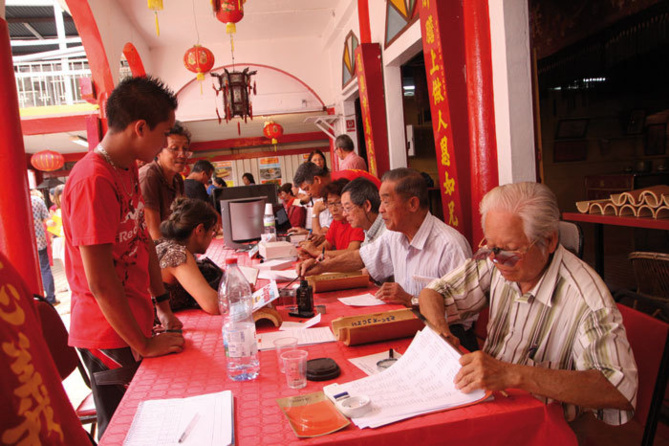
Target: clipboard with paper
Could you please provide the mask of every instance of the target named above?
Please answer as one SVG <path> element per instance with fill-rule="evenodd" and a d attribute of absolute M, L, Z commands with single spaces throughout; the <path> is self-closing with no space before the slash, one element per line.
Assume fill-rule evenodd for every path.
<path fill-rule="evenodd" d="M 368 396 L 371 401 L 371 408 L 362 416 L 351 419 L 360 428 L 384 426 L 401 420 L 428 413 L 462 407 L 480 402 L 489 397 L 492 393 L 479 390 L 466 394 L 456 389 L 453 380 L 460 368 L 459 360 L 461 353 L 430 327 L 424 327 L 416 336 L 402 357 L 391 367 L 377 374 L 344 384 L 334 384 L 324 387 L 323 392 L 334 402 L 335 396 L 346 392 L 350 396 Z"/>

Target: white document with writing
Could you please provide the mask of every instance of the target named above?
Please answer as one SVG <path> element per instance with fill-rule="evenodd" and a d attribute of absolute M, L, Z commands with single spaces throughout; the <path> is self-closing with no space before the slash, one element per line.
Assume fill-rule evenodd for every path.
<path fill-rule="evenodd" d="M 333 342 L 336 340 L 330 328 L 326 326 L 327 327 L 319 327 L 303 329 L 296 329 L 263 333 L 257 335 L 259 350 L 269 350 L 275 348 L 273 342 L 277 339 L 287 337 L 295 337 L 298 341 L 297 345 L 308 345 L 322 343 Z"/>
<path fill-rule="evenodd" d="M 312 318 L 305 321 L 296 322 L 292 321 L 283 321 L 281 327 L 280 325 L 280 330 L 284 331 L 296 329 L 301 329 L 299 330 L 310 328 L 320 323 L 321 319 L 321 314 L 319 313 Z"/>
<path fill-rule="evenodd" d="M 293 269 L 286 270 L 265 270 L 260 272 L 258 276 L 260 279 L 273 280 L 280 282 L 288 282 L 297 279 L 298 276 L 296 271 Z"/>
<path fill-rule="evenodd" d="M 377 374 L 344 384 L 334 384 L 324 387 L 323 392 L 334 401 L 334 396 L 346 391 L 350 396 L 365 395 L 370 398 L 372 409 L 363 416 L 351 419 L 359 428 L 378 427 L 418 415 L 472 403 L 483 399 L 486 395 L 484 391 L 480 390 L 466 394 L 456 389 L 453 382 L 455 376 L 461 367 L 459 363 L 460 354 L 433 331 L 427 327 L 418 333 L 403 356 L 391 367 Z"/>
<path fill-rule="evenodd" d="M 385 302 L 377 298 L 370 293 L 366 293 L 361 295 L 348 297 L 349 298 L 338 298 L 338 300 L 346 305 L 351 306 L 369 306 L 384 305 Z"/>
<path fill-rule="evenodd" d="M 140 403 L 124 443 L 125 446 L 170 445 L 185 446 L 229 445 L 233 444 L 233 398 L 231 390 L 216 393 L 200 395 L 193 397 L 144 401 Z M 183 441 L 179 442 L 183 435 Z"/>

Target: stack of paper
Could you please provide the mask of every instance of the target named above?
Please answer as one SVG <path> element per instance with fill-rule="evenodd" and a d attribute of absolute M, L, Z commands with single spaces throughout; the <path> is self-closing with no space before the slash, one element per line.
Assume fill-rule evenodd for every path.
<path fill-rule="evenodd" d="M 185 398 L 154 400 L 148 400 L 140 403 L 124 443 L 125 446 L 163 445 L 203 446 L 210 445 L 228 445 L 233 444 L 233 399 L 231 391 L 224 391 L 219 393 L 207 394 Z"/>
<path fill-rule="evenodd" d="M 480 390 L 465 394 L 456 389 L 453 383 L 455 376 L 460 368 L 459 360 L 460 354 L 428 327 L 418 333 L 405 353 L 394 365 L 380 373 L 347 383 L 326 386 L 323 390 L 326 395 L 334 401 L 334 395 L 347 391 L 350 396 L 365 395 L 370 398 L 372 407 L 370 411 L 358 418 L 351 420 L 361 428 L 370 427 L 378 427 L 422 414 L 474 403 L 483 399 L 487 396 L 485 392 Z"/>
<path fill-rule="evenodd" d="M 335 338 L 329 327 L 316 327 L 318 328 L 297 329 L 285 330 L 259 334 L 257 336 L 259 350 L 269 350 L 275 348 L 273 343 L 276 339 L 288 337 L 295 337 L 298 341 L 298 345 L 308 345 L 321 343 L 334 342 Z"/>

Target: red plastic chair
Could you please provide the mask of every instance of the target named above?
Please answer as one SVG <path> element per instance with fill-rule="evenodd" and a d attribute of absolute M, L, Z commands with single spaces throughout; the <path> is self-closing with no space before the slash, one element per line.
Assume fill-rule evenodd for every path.
<path fill-rule="evenodd" d="M 667 383 L 667 377 L 669 370 L 669 325 L 659 320 L 624 305 L 617 304 L 622 316 L 628 339 L 636 360 L 639 374 L 638 379 L 639 384 L 637 396 L 637 406 L 635 416 L 635 420 L 645 426 L 641 445 L 652 445 L 656 431 Z"/>
<path fill-rule="evenodd" d="M 68 345 L 68 333 L 57 310 L 42 297 L 36 296 L 35 303 L 42 329 L 43 335 L 52 357 L 62 380 L 66 378 L 76 369 L 78 369 L 86 385 L 90 388 L 90 381 L 85 369 L 82 364 L 75 348 Z M 95 433 L 97 422 L 97 413 L 92 394 L 93 393 L 89 393 L 75 410 L 75 412 L 83 425 L 87 424 L 91 424 L 91 436 L 95 437 Z"/>

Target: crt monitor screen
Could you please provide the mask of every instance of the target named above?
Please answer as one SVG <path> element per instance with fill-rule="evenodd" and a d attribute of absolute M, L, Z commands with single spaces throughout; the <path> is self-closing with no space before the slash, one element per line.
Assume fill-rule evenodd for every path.
<path fill-rule="evenodd" d="M 276 184 L 270 183 L 262 184 L 243 186 L 219 188 L 215 188 L 212 193 L 212 200 L 217 210 L 220 212 L 220 200 L 229 200 L 247 198 L 265 197 L 267 202 L 274 204 L 278 203 L 277 187 Z"/>
<path fill-rule="evenodd" d="M 246 243 L 259 240 L 264 230 L 263 223 L 263 219 L 265 207 L 266 197 L 256 197 L 247 199 L 220 200 L 221 212 L 224 239 L 226 246 L 233 248 L 237 248 L 241 247 Z"/>

